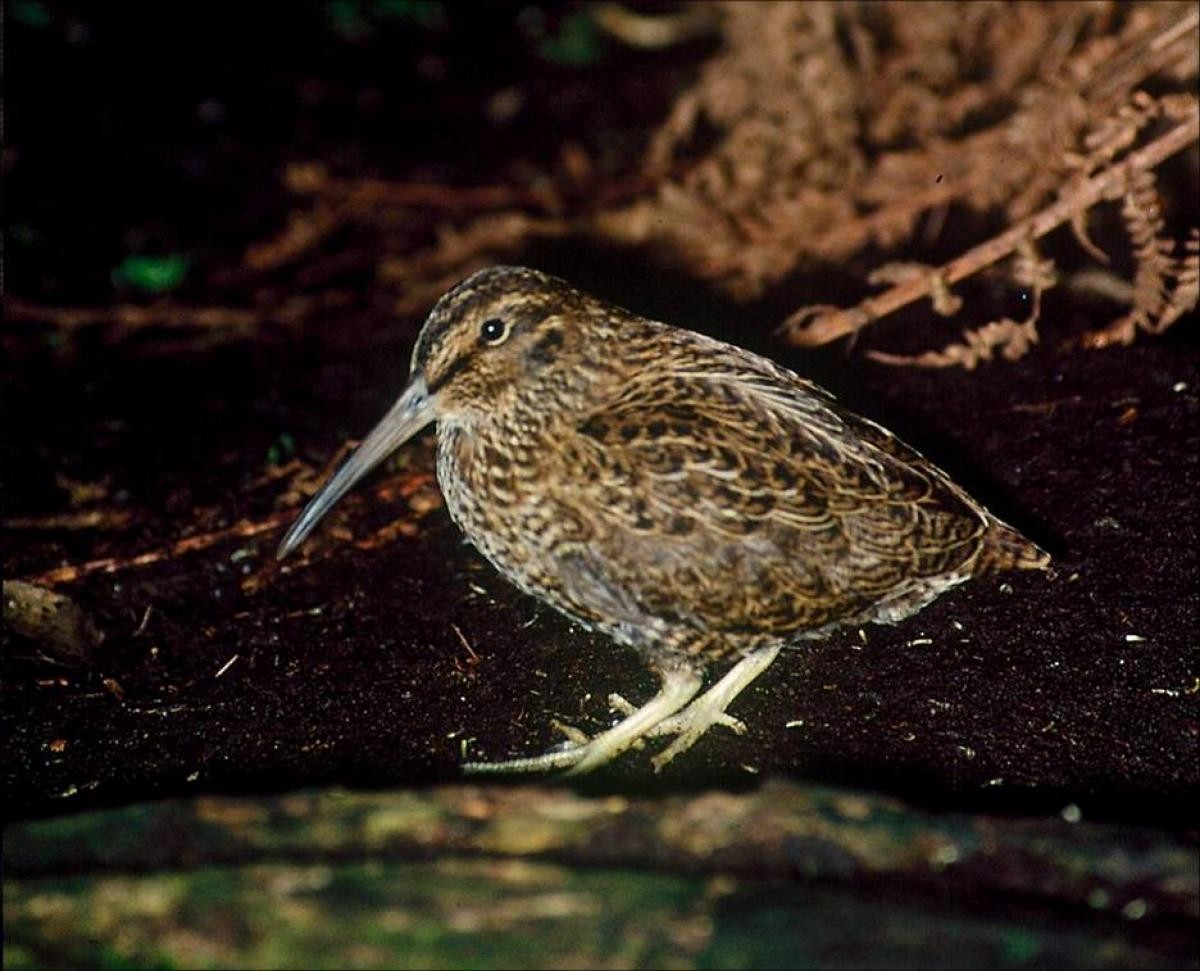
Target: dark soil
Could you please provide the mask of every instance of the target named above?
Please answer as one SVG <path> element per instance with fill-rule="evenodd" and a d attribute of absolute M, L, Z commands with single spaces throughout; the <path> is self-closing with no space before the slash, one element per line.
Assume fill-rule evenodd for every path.
<path fill-rule="evenodd" d="M 1065 340 L 1097 308 L 1059 303 L 1042 324 L 1046 342 L 1022 360 L 967 372 L 882 368 L 855 351 L 788 357 L 771 341 L 770 328 L 793 306 L 835 298 L 832 278 L 805 276 L 757 305 L 739 307 L 630 253 L 597 253 L 570 240 L 524 258 L 633 309 L 749 344 L 818 377 L 857 409 L 893 428 L 1055 553 L 1055 573 L 983 579 L 956 590 L 901 626 L 853 631 L 787 654 L 734 706 L 749 734 L 713 733 L 656 778 L 646 753 L 630 753 L 588 785 L 625 790 L 752 785 L 759 775 L 782 774 L 890 789 L 936 805 L 1056 808 L 1075 801 L 1087 814 L 1185 826 L 1199 776 L 1200 357 L 1193 320 L 1133 346 L 1086 353 Z M 394 787 L 457 777 L 459 760 L 535 753 L 556 742 L 552 718 L 593 729 L 606 723 L 609 691 L 640 700 L 655 686 L 635 657 L 517 593 L 462 541 L 417 475 L 431 471 L 428 439 L 342 505 L 296 560 L 274 563 L 277 528 L 59 584 L 107 634 L 90 669 L 51 664 L 34 643 L 6 631 L 2 664 L 5 812 L 12 819 L 188 791 L 269 790 L 323 783 Z M 8 293 L 51 304 L 101 304 L 136 296 L 112 291 L 111 270 L 129 252 L 189 252 L 193 264 L 179 302 L 240 305 L 255 291 L 232 267 L 247 243 L 279 226 L 293 203 L 277 179 L 286 160 L 325 157 L 347 172 L 474 183 L 501 181 L 512 160 L 545 161 L 569 129 L 590 144 L 643 137 L 703 56 L 704 47 L 573 70 L 538 59 L 520 31 L 515 6 L 487 5 L 489 24 L 451 24 L 434 39 L 390 23 L 355 44 L 333 38 L 317 4 L 228 8 L 223 20 L 166 6 L 56 9 L 49 25 L 12 24 L 7 226 L 21 228 L 9 251 Z M 272 477 L 288 435 L 304 461 L 319 468 L 381 415 L 402 384 L 418 319 L 396 319 L 366 299 L 328 327 L 181 352 L 153 337 L 112 347 L 94 334 L 14 341 L 3 365 L 4 578 L 33 580 L 58 566 L 167 550 L 180 540 L 270 518 L 297 501 L 286 476 Z M 472 104 L 519 82 L 529 105 L 515 127 L 486 131 Z M 46 516 L 102 510 L 110 527 L 48 528 Z M 412 528 L 365 551 L 353 545 L 395 519 Z M 421 65 L 449 81 L 419 82 Z"/>

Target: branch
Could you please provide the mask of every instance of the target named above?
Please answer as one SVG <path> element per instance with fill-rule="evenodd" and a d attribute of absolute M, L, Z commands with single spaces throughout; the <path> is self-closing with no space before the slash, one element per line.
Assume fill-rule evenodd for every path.
<path fill-rule="evenodd" d="M 5 300 L 5 323 L 49 324 L 67 333 L 99 326 L 114 326 L 123 332 L 152 327 L 212 330 L 228 329 L 249 330 L 263 322 L 262 312 L 253 309 L 219 306 L 202 307 L 161 303 L 149 305 L 126 304 L 106 307 L 68 307 L 41 305 L 8 295 Z"/>
<path fill-rule="evenodd" d="M 183 538 L 168 547 L 150 551 L 127 558 L 113 557 L 64 566 L 25 578 L 26 583 L 42 586 L 73 582 L 87 576 L 97 573 L 109 574 L 130 568 L 149 565 L 187 553 L 210 547 L 229 538 L 243 538 L 253 536 L 282 526 L 295 516 L 297 510 L 289 509 L 272 515 L 260 521 L 242 520 L 225 529 Z"/>
<path fill-rule="evenodd" d="M 1070 823 L 1053 816 L 1023 818 L 931 812 L 882 794 L 773 780 L 752 791 L 686 793 L 657 798 L 642 796 L 588 797 L 564 788 L 455 786 L 391 792 L 307 791 L 279 797 L 211 795 L 92 812 L 75 818 L 69 829 L 61 820 L 20 821 L 5 831 L 5 874 L 27 882 L 54 876 L 288 862 L 388 861 L 473 856 L 584 866 L 669 867 L 672 871 L 738 875 L 747 880 L 825 880 L 845 885 L 919 887 L 1056 903 L 1064 912 L 1120 914 L 1134 900 L 1153 918 L 1193 922 L 1198 911 L 1193 842 L 1185 836 L 1085 820 Z"/>

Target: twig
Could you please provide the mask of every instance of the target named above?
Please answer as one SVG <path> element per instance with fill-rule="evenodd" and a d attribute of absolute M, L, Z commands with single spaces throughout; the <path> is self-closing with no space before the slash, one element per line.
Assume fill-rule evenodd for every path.
<path fill-rule="evenodd" d="M 112 557 L 64 566 L 24 578 L 27 583 L 41 585 L 69 583 L 96 573 L 110 574 L 131 568 L 149 565 L 181 555 L 210 547 L 231 538 L 248 538 L 277 528 L 291 521 L 297 515 L 297 508 L 293 507 L 272 514 L 260 520 L 241 520 L 228 528 L 184 538 L 169 546 L 129 557 Z M 383 481 L 374 488 L 374 494 L 386 500 L 398 494 L 406 500 L 433 483 L 433 478 L 430 474 L 409 472 Z M 384 528 L 380 534 L 391 528 L 401 534 L 408 535 L 406 529 L 415 529 L 411 524 L 403 523 Z M 371 536 L 359 543 L 368 543 L 363 548 L 371 548 Z"/>
<path fill-rule="evenodd" d="M 257 310 L 218 306 L 200 307 L 167 304 L 141 305 L 120 305 L 105 307 L 65 307 L 41 305 L 8 295 L 5 300 L 5 322 L 49 324 L 68 332 L 99 326 L 116 326 L 124 330 L 134 330 L 149 327 L 200 329 L 250 329 L 261 323 L 264 315 Z"/>
<path fill-rule="evenodd" d="M 543 212 L 552 211 L 557 208 L 555 200 L 545 192 L 501 185 L 464 187 L 451 186 L 434 183 L 404 183 L 375 179 L 363 179 L 340 183 L 339 188 L 348 188 L 348 203 L 355 208 L 368 210 L 380 205 L 434 209 L 454 213 L 466 213 L 524 207 Z"/>
<path fill-rule="evenodd" d="M 909 304 L 931 295 L 934 281 L 939 279 L 951 285 L 1012 254 L 1024 241 L 1042 237 L 1102 200 L 1119 194 L 1132 174 L 1154 168 L 1167 159 L 1200 139 L 1200 112 L 1193 112 L 1188 119 L 1100 174 L 1083 182 L 1070 193 L 1006 231 L 946 264 L 934 273 L 904 282 L 877 296 L 866 299 L 855 307 L 813 314 L 811 308 L 802 308 L 787 318 L 779 328 L 790 344 L 806 347 L 820 346 L 857 331 Z"/>
<path fill-rule="evenodd" d="M 122 529 L 128 526 L 133 517 L 129 511 L 109 509 L 94 509 L 36 516 L 12 517 L 3 520 L 3 528 L 13 530 L 56 530 L 71 531 L 91 529 Z"/>
<path fill-rule="evenodd" d="M 353 545 L 356 549 L 367 551 L 389 545 L 400 537 L 411 538 L 415 537 L 418 532 L 417 526 L 405 520 L 393 520 L 369 535 L 353 541 Z"/>
<path fill-rule="evenodd" d="M 118 346 L 132 337 L 149 332 L 160 338 L 160 348 L 199 350 L 206 347 L 258 337 L 268 328 L 277 328 L 285 333 L 299 326 L 312 313 L 316 302 L 328 303 L 334 294 L 326 294 L 316 298 L 306 295 L 294 296 L 273 307 L 197 306 L 163 300 L 147 305 L 131 304 L 91 307 L 43 305 L 12 296 L 5 297 L 4 319 L 0 335 L 33 336 L 51 329 L 71 339 L 84 332 L 98 331 L 105 345 Z"/>
<path fill-rule="evenodd" d="M 289 509 L 271 515 L 259 521 L 242 520 L 227 529 L 187 537 L 167 547 L 146 552 L 129 558 L 111 557 L 65 566 L 26 578 L 27 583 L 42 585 L 68 583 L 96 573 L 109 574 L 130 568 L 148 565 L 183 554 L 210 547 L 229 538 L 243 538 L 253 536 L 279 527 L 295 516 L 295 509 Z"/>
<path fill-rule="evenodd" d="M 451 623 L 451 627 L 471 659 L 472 663 L 478 663 L 480 658 L 458 625 Z"/>

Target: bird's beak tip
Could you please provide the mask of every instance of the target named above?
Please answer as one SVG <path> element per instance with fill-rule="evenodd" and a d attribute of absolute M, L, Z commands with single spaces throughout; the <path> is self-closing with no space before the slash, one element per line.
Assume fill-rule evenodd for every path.
<path fill-rule="evenodd" d="M 283 560 L 301 544 L 324 515 L 354 484 L 399 446 L 434 419 L 431 401 L 422 377 L 417 375 L 391 409 L 335 474 L 331 476 L 311 499 L 284 536 L 275 553 L 276 561 Z"/>

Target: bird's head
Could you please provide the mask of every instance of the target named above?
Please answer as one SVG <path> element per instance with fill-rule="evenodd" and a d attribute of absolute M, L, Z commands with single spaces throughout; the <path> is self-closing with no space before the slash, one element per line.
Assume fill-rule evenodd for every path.
<path fill-rule="evenodd" d="M 388 455 L 430 423 L 441 420 L 467 424 L 507 410 L 523 388 L 527 391 L 550 369 L 571 368 L 570 358 L 578 354 L 585 329 L 581 325 L 599 304 L 555 277 L 527 268 L 501 266 L 477 272 L 446 293 L 432 309 L 418 337 L 412 357 L 408 384 L 393 406 L 333 477 L 319 490 L 285 536 L 276 554 L 281 559 L 297 547 L 325 514 L 348 490 Z"/>
<path fill-rule="evenodd" d="M 569 358 L 577 350 L 582 330 L 580 324 L 595 301 L 554 277 L 523 267 L 494 267 L 474 274 L 445 294 L 434 306 L 418 338 L 412 356 L 410 385 L 422 381 L 433 406 L 433 419 L 468 420 L 502 411 L 512 397 L 532 384 L 549 369 L 569 366 Z"/>

